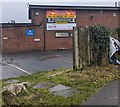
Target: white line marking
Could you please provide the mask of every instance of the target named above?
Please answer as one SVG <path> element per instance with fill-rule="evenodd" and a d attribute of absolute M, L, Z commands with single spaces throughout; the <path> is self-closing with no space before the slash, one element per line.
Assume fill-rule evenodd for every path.
<path fill-rule="evenodd" d="M 4 62 L 4 63 L 17 69 L 25 73 L 30 74 L 32 74 L 27 71 L 23 69 L 12 64 L 9 64 Z"/>

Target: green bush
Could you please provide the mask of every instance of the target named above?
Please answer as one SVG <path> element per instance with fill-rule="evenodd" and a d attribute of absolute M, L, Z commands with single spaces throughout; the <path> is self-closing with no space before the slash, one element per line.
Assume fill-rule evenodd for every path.
<path fill-rule="evenodd" d="M 119 41 L 120 39 L 120 27 L 119 27 L 115 29 L 116 34 L 117 33 Z"/>
<path fill-rule="evenodd" d="M 97 65 L 101 65 L 102 63 L 103 58 L 107 52 L 109 47 L 109 36 L 110 32 L 109 29 L 108 29 L 105 27 L 101 25 L 97 25 L 95 26 L 91 26 L 89 27 L 90 35 L 91 50 L 94 58 L 92 59 L 94 59 L 93 63 Z"/>

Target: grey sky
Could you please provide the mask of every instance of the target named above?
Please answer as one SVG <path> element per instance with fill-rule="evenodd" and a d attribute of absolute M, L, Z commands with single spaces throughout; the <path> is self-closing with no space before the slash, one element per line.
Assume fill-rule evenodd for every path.
<path fill-rule="evenodd" d="M 40 1 L 41 2 L 37 2 L 38 1 L 40 0 L 34 0 L 35 1 L 37 1 L 35 2 L 32 2 L 33 0 L 28 0 L 29 1 L 28 3 L 27 0 L 23 0 L 22 0 L 19 2 L 13 2 L 16 0 L 11 0 L 11 2 L 8 2 L 8 0 L 4 0 L 0 5 L 0 11 L 1 9 L 1 5 L 2 7 L 2 16 L 0 16 L 0 19 L 3 18 L 1 19 L 3 20 L 0 20 L 0 22 L 0 23 L 2 22 L 3 23 L 7 23 L 11 21 L 11 20 L 15 20 L 18 23 L 27 23 L 31 21 L 29 20 L 28 19 L 28 8 L 27 4 L 29 3 L 30 4 L 34 4 L 38 5 L 40 4 L 55 5 L 85 5 L 85 6 L 89 5 L 106 6 L 114 6 L 115 1 L 113 1 L 115 0 L 106 0 L 106 2 L 100 2 L 103 0 L 87 0 L 86 2 L 82 2 L 82 0 L 74 0 L 74 2 L 73 2 L 70 0 L 66 0 L 66 2 L 63 1 L 65 0 L 57 0 L 57 2 L 53 2 L 53 0 L 41 0 Z M 119 1 L 117 0 L 116 0 L 117 3 Z M 22 1 L 26 1 L 27 2 L 25 2 Z M 91 1 L 93 2 L 90 2 Z"/>
<path fill-rule="evenodd" d="M 10 20 L 15 20 L 17 22 L 23 22 L 24 23 L 29 22 L 28 17 L 28 10 L 27 3 L 20 3 L 22 2 L 18 3 L 14 2 L 10 3 L 11 2 L 7 3 L 9 2 L 5 3 L 2 3 L 2 22 L 10 22 Z"/>

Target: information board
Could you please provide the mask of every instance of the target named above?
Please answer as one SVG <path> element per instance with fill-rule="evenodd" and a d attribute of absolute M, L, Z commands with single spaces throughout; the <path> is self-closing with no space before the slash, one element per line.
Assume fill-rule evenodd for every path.
<path fill-rule="evenodd" d="M 47 26 L 47 30 L 72 30 L 74 26 L 75 28 L 76 26 L 76 11 L 74 10 L 47 10 L 46 12 Z"/>

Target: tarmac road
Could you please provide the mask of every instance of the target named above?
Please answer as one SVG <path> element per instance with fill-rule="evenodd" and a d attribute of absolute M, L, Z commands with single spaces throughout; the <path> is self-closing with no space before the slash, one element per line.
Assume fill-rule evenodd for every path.
<path fill-rule="evenodd" d="M 50 51 L 42 52 L 44 51 L 29 52 L 19 53 L 3 54 L 2 57 L 2 66 L 0 66 L 0 67 L 2 70 L 2 77 L 0 79 L 2 79 L 14 77 L 18 77 L 24 75 L 26 75 L 39 72 L 41 71 L 45 71 L 50 70 L 62 68 L 72 68 L 72 50 L 66 50 L 62 51 Z"/>

